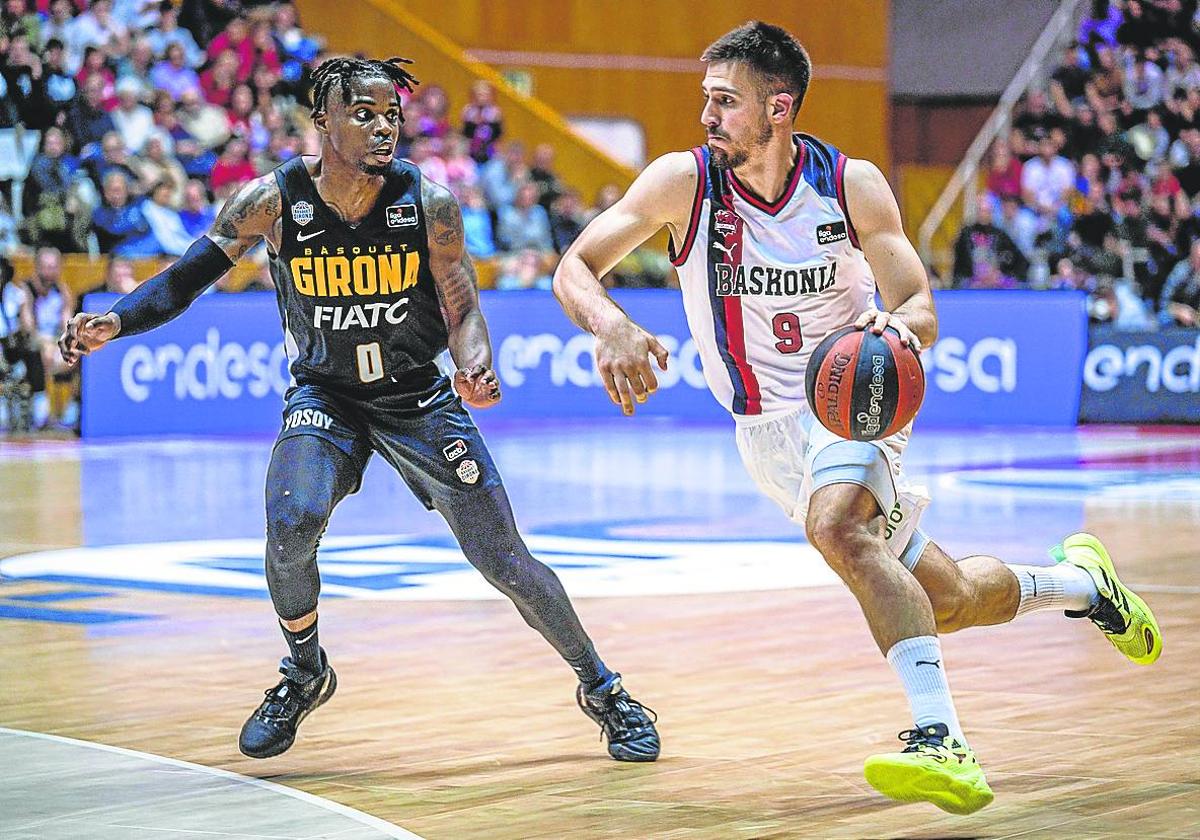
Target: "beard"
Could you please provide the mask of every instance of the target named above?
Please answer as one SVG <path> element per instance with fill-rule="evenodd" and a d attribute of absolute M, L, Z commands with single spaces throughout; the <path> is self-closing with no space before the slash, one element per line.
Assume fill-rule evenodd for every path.
<path fill-rule="evenodd" d="M 763 119 L 756 136 L 749 147 L 737 146 L 728 151 L 713 147 L 711 143 L 707 144 L 713 164 L 719 169 L 734 169 L 746 163 L 753 152 L 766 146 L 772 137 L 772 128 L 767 121 Z M 733 141 L 727 134 L 712 135 L 729 143 Z"/>
<path fill-rule="evenodd" d="M 387 175 L 391 170 L 391 164 L 386 164 L 368 163 L 360 160 L 356 167 L 363 173 L 373 176 L 380 176 Z"/>

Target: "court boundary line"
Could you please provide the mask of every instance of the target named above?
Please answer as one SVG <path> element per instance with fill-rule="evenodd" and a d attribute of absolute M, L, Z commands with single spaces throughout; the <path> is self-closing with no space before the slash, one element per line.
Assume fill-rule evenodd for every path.
<path fill-rule="evenodd" d="M 277 783 L 223 769 L 111 745 L 47 733 L 0 727 L 0 734 L 5 734 L 44 740 L 87 748 L 190 770 L 194 770 L 221 778 L 228 779 L 287 796 L 344 816 L 365 826 L 376 829 L 397 840 L 425 840 L 422 837 L 382 819 L 337 802 Z"/>

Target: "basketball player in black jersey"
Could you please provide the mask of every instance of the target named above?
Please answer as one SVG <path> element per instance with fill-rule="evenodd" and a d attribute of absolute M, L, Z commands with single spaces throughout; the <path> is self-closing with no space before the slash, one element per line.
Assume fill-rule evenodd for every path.
<path fill-rule="evenodd" d="M 302 719 L 334 694 L 337 678 L 317 640 L 318 544 L 335 505 L 358 488 L 367 461 L 376 451 L 394 467 L 421 501 L 444 516 L 469 561 L 512 600 L 527 623 L 542 634 L 579 676 L 577 699 L 584 712 L 601 726 L 613 759 L 653 762 L 661 745 L 652 720 L 598 657 L 554 571 L 532 557 L 517 531 L 502 480 L 464 404 L 482 410 L 501 399 L 486 324 L 479 305 L 475 273 L 466 251 L 459 207 L 447 189 L 422 177 L 416 165 L 393 157 L 402 117 L 400 93 L 416 83 L 401 58 L 381 61 L 338 58 L 323 63 L 313 74 L 313 121 L 323 140 L 319 157 L 299 157 L 245 186 L 225 204 L 210 234 L 197 240 L 177 263 L 116 302 L 108 314 L 76 314 L 59 342 L 64 357 L 71 364 L 116 337 L 144 332 L 178 315 L 262 238 L 268 245 L 293 380 L 266 480 L 266 573 L 269 591 L 291 654 L 280 664 L 283 677 L 241 729 L 240 748 L 247 756 L 266 758 L 289 749 Z M 440 373 L 433 360 L 447 347 L 457 369 L 451 380 Z"/>

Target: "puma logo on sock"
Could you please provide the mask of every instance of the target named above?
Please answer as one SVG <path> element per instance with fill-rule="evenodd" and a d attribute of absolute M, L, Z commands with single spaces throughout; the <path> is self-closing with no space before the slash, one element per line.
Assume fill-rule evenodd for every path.
<path fill-rule="evenodd" d="M 935 667 L 940 668 L 940 660 L 929 661 L 923 660 L 918 660 L 915 662 L 915 666 L 926 665 L 931 665 Z"/>

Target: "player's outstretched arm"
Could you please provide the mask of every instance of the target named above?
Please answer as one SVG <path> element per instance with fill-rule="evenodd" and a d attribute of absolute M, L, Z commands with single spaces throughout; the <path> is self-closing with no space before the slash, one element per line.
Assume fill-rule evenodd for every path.
<path fill-rule="evenodd" d="M 202 291 L 227 272 L 246 251 L 262 237 L 271 235 L 280 216 L 281 196 L 273 173 L 248 183 L 225 204 L 215 221 L 211 233 L 195 241 L 176 262 L 117 301 L 107 314 L 81 313 L 71 318 L 59 340 L 60 351 L 67 364 L 75 364 L 82 355 L 92 352 L 119 335 L 132 335 L 150 330 L 180 315 Z"/>
<path fill-rule="evenodd" d="M 465 248 L 465 237 L 459 205 L 448 189 L 422 177 L 422 204 L 426 213 L 431 272 L 435 281 L 448 331 L 448 347 L 457 369 L 454 378 L 454 388 L 467 405 L 477 408 L 487 408 L 499 402 L 501 396 L 499 382 L 492 368 L 492 352 L 486 323 L 479 305 L 477 277 L 473 264 Z"/>
<path fill-rule="evenodd" d="M 870 326 L 874 332 L 881 333 L 885 327 L 892 326 L 900 332 L 903 341 L 916 349 L 931 345 L 937 339 L 937 318 L 925 268 L 903 229 L 899 209 L 889 184 L 878 168 L 868 161 L 852 159 L 846 163 L 844 178 L 847 207 L 861 247 L 874 275 L 885 311 L 870 309 L 855 322 L 858 327 Z"/>
<path fill-rule="evenodd" d="M 567 314 L 578 326 L 596 336 L 596 364 L 611 400 L 632 416 L 635 402 L 644 402 L 657 388 L 657 381 L 648 358 L 653 355 L 662 370 L 666 370 L 668 353 L 655 337 L 632 321 L 607 293 L 599 279 L 666 224 L 682 235 L 691 212 L 697 177 L 694 155 L 687 153 L 670 153 L 655 160 L 641 173 L 621 199 L 590 222 L 563 257 L 554 275 L 553 291 Z"/>

